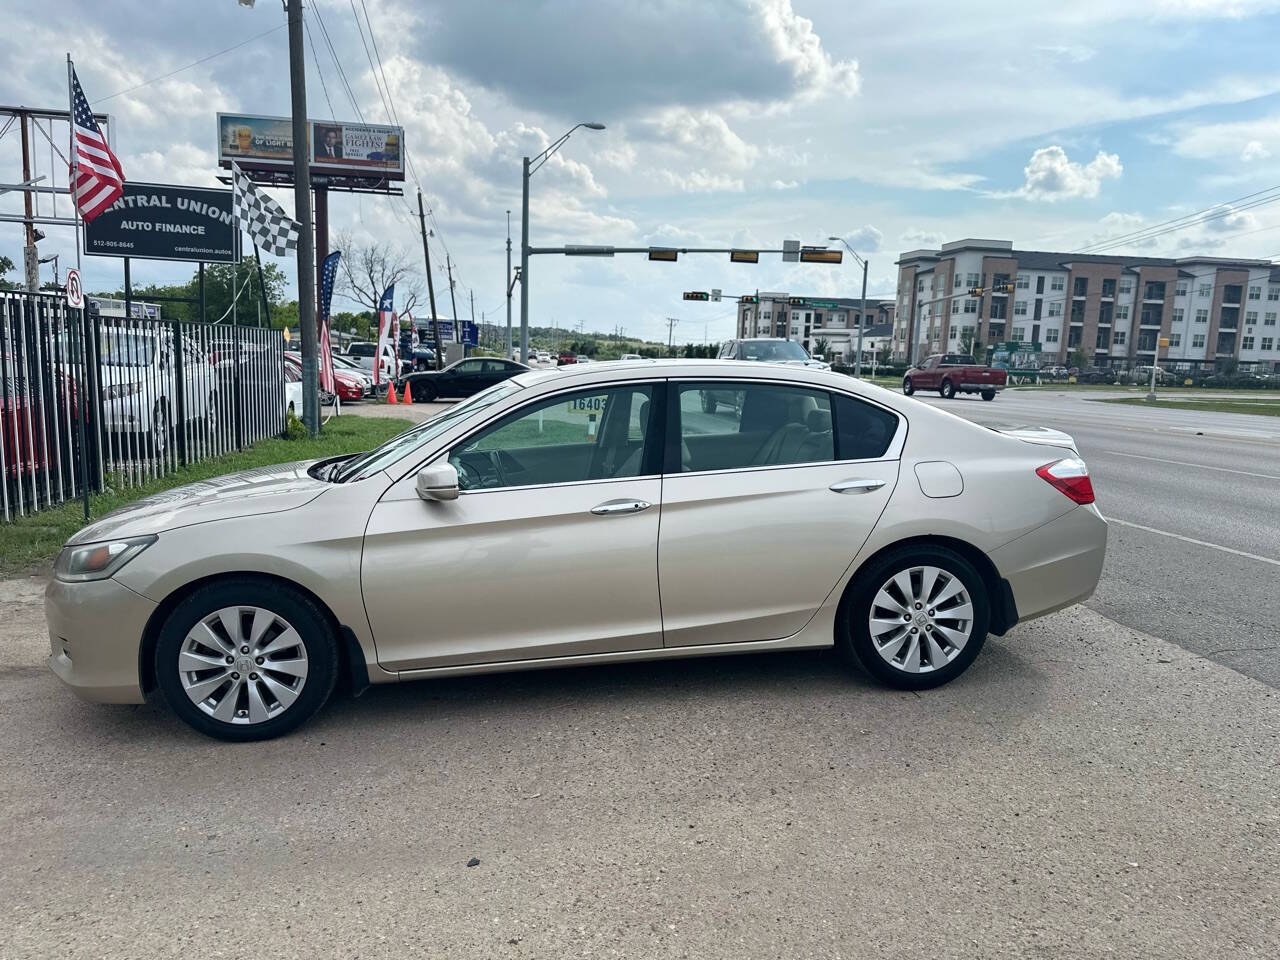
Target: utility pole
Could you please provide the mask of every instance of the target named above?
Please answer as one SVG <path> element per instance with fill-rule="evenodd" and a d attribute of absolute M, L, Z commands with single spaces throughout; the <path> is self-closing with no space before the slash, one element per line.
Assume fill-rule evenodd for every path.
<path fill-rule="evenodd" d="M 297 279 L 299 298 L 299 322 L 301 342 L 304 422 L 309 433 L 314 436 L 319 434 L 319 410 L 314 245 L 311 209 L 311 189 L 308 150 L 308 128 L 305 83 L 305 63 L 302 0 L 287 0 L 287 11 L 291 92 L 293 159 L 295 186 L 295 211 L 300 233 L 297 252 Z"/>
<path fill-rule="evenodd" d="M 511 263 L 512 247 L 510 232 L 510 211 L 507 210 L 507 239 L 506 243 L 507 261 L 507 266 L 505 282 L 507 288 L 506 305 L 506 324 L 504 357 L 508 360 L 512 359 L 512 286 L 514 282 Z"/>
<path fill-rule="evenodd" d="M 23 191 L 25 240 L 24 251 L 24 273 L 27 290 L 33 294 L 39 290 L 39 278 L 37 241 L 33 218 L 32 203 L 33 192 L 30 188 Z M 33 186 L 30 165 L 29 153 L 28 115 L 19 112 L 18 119 L 20 123 L 22 158 L 22 182 L 24 186 Z"/>
<path fill-rule="evenodd" d="M 677 318 L 668 317 L 666 320 L 669 329 L 668 342 L 668 353 L 671 354 L 673 347 L 673 333 L 674 325 L 678 324 L 681 321 Z"/>
<path fill-rule="evenodd" d="M 472 327 L 475 328 L 474 311 L 474 290 L 470 290 L 470 315 Z M 479 339 L 477 335 L 477 340 Z"/>
<path fill-rule="evenodd" d="M 447 253 L 446 260 L 447 273 L 451 303 L 453 330 L 455 343 L 460 340 L 460 319 L 457 314 L 456 301 L 454 290 L 455 285 L 452 277 L 451 266 L 451 261 Z"/>
<path fill-rule="evenodd" d="M 432 275 L 422 194 L 420 188 L 417 193 L 419 212 L 420 226 L 428 284 L 429 302 L 431 312 L 433 337 L 435 348 L 435 366 L 438 371 L 442 366 L 442 349 Z"/>

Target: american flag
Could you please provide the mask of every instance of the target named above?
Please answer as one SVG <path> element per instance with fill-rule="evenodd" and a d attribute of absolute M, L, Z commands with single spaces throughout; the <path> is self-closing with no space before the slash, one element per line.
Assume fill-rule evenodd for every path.
<path fill-rule="evenodd" d="M 75 200 L 85 222 L 90 222 L 117 200 L 123 193 L 124 174 L 118 161 L 97 124 L 74 70 L 72 68 L 72 111 L 74 138 L 72 166 Z"/>
<path fill-rule="evenodd" d="M 339 260 L 341 256 L 341 251 L 333 251 L 327 255 L 323 263 L 321 275 L 319 330 L 319 344 L 320 350 L 319 379 L 321 388 L 331 393 L 336 393 L 336 386 L 331 341 L 331 303 Z"/>

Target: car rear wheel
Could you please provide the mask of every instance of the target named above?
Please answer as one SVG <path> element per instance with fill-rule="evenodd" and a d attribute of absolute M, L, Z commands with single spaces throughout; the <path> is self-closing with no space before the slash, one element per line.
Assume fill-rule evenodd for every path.
<path fill-rule="evenodd" d="M 940 396 L 945 399 L 950 399 L 954 397 L 956 392 L 954 384 L 948 379 L 942 381 L 940 388 Z"/>
<path fill-rule="evenodd" d="M 909 547 L 890 553 L 857 576 L 847 597 L 842 620 L 840 645 L 868 672 L 884 684 L 903 689 L 924 689 L 939 686 L 955 678 L 973 662 L 985 642 L 989 620 L 989 604 L 983 579 L 965 558 L 946 547 Z"/>
<path fill-rule="evenodd" d="M 327 619 L 310 599 L 289 587 L 253 577 L 214 582 L 195 591 L 176 607 L 162 627 L 155 654 L 155 677 L 168 703 L 178 716 L 198 731 L 223 740 L 248 741 L 268 739 L 292 731 L 321 708 L 333 690 L 337 674 L 337 643 Z"/>
<path fill-rule="evenodd" d="M 904 395 L 909 396 L 914 395 L 915 389 L 912 380 L 909 376 L 904 378 L 902 388 Z"/>
<path fill-rule="evenodd" d="M 432 402 L 436 400 L 437 396 L 437 391 L 430 383 L 419 383 L 417 384 L 411 384 L 411 396 L 415 402 Z"/>

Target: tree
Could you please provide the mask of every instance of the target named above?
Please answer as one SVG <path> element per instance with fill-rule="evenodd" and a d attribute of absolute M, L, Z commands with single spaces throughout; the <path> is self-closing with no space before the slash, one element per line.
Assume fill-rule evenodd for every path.
<path fill-rule="evenodd" d="M 1071 368 L 1083 369 L 1088 365 L 1086 356 L 1082 350 L 1077 347 L 1070 352 L 1068 363 Z"/>
<path fill-rule="evenodd" d="M 9 290 L 18 288 L 18 284 L 8 280 L 6 276 L 8 273 L 16 269 L 14 262 L 7 256 L 0 255 L 0 290 Z"/>
<path fill-rule="evenodd" d="M 817 337 L 813 343 L 812 353 L 825 357 L 830 353 L 830 341 L 824 337 Z"/>
<path fill-rule="evenodd" d="M 340 233 L 336 238 L 337 246 L 342 252 L 335 292 L 339 296 L 352 301 L 376 315 L 382 293 L 394 283 L 397 287 L 396 295 L 400 313 L 410 313 L 420 297 L 419 275 L 411 255 L 403 249 L 387 244 L 374 242 L 366 246 L 357 245 L 350 233 Z"/>

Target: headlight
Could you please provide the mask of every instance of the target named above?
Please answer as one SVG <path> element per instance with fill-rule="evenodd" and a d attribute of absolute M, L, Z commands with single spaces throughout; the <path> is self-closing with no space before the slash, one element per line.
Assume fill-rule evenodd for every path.
<path fill-rule="evenodd" d="M 54 571 L 56 578 L 65 582 L 79 582 L 105 579 L 117 572 L 137 555 L 157 540 L 155 535 L 86 544 L 67 546 L 60 551 L 54 565 Z"/>
<path fill-rule="evenodd" d="M 109 385 L 105 388 L 105 393 L 108 399 L 118 399 L 140 393 L 142 390 L 142 382 L 134 382 Z"/>

